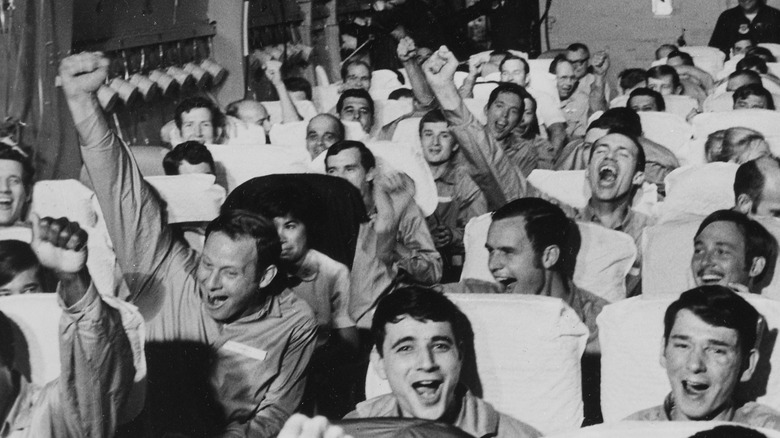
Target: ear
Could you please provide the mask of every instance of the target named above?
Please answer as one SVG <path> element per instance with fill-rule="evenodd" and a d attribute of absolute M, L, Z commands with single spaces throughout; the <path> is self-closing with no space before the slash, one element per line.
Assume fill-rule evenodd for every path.
<path fill-rule="evenodd" d="M 665 369 L 666 369 L 667 365 L 665 354 L 666 342 L 666 340 L 662 338 L 661 340 L 659 362 L 661 366 Z"/>
<path fill-rule="evenodd" d="M 367 171 L 366 176 L 366 181 L 369 182 L 373 182 L 377 174 L 377 167 L 375 166 Z"/>
<path fill-rule="evenodd" d="M 272 264 L 267 267 L 263 273 L 260 279 L 258 286 L 259 289 L 262 289 L 268 286 L 274 279 L 278 272 L 278 268 Z"/>
<path fill-rule="evenodd" d="M 384 362 L 384 358 L 380 356 L 376 346 L 374 346 L 371 351 L 370 356 L 370 361 L 380 378 L 387 381 L 387 375 Z"/>
<path fill-rule="evenodd" d="M 459 144 L 456 140 L 452 146 L 452 151 L 453 153 L 457 151 L 459 148 Z"/>
<path fill-rule="evenodd" d="M 756 348 L 750 350 L 749 356 L 747 362 L 747 367 L 742 373 L 740 377 L 740 382 L 748 382 L 751 378 L 756 369 L 760 354 Z"/>
<path fill-rule="evenodd" d="M 542 264 L 545 269 L 551 269 L 557 262 L 559 258 L 560 254 L 560 248 L 556 245 L 550 245 L 544 249 L 541 259 L 542 259 Z"/>
<path fill-rule="evenodd" d="M 215 130 L 215 134 L 214 138 L 217 139 L 221 139 L 223 134 L 223 128 L 221 127 L 216 127 Z"/>
<path fill-rule="evenodd" d="M 639 186 L 640 186 L 644 183 L 645 179 L 645 175 L 643 171 L 636 171 L 632 179 L 632 185 Z"/>
<path fill-rule="evenodd" d="M 675 88 L 674 93 L 674 94 L 678 95 L 680 95 L 682 94 L 684 90 L 682 86 L 683 85 L 679 85 L 679 86 Z"/>
<path fill-rule="evenodd" d="M 742 213 L 746 214 L 750 214 L 753 209 L 753 200 L 747 194 L 743 193 L 737 197 L 735 209 Z"/>
<path fill-rule="evenodd" d="M 751 266 L 749 270 L 749 277 L 755 277 L 761 274 L 764 270 L 766 266 L 766 257 L 754 257 Z"/>

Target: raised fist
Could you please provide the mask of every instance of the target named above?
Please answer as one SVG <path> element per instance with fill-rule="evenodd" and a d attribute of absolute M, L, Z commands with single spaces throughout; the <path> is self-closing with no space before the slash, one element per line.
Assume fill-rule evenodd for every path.
<path fill-rule="evenodd" d="M 36 254 L 42 266 L 50 269 L 59 274 L 74 274 L 80 272 L 86 267 L 87 255 L 87 245 L 88 235 L 76 222 L 72 222 L 65 218 L 55 219 L 48 217 L 38 219 L 38 215 L 32 215 L 33 226 L 32 231 L 33 235 L 31 246 Z"/>
<path fill-rule="evenodd" d="M 59 72 L 62 83 L 62 87 L 65 93 L 66 97 L 71 98 L 94 94 L 105 81 L 108 73 L 109 61 L 101 52 L 84 52 L 78 54 L 72 55 L 65 58 L 60 62 Z"/>

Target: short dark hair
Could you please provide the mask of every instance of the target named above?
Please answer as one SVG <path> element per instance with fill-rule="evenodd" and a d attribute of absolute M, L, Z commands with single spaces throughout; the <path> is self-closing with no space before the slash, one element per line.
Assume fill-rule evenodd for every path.
<path fill-rule="evenodd" d="M 520 103 L 519 114 L 520 112 L 521 116 L 525 109 L 524 100 L 523 101 L 525 89 L 519 85 L 512 83 L 504 82 L 500 82 L 496 88 L 492 90 L 487 102 L 487 107 L 490 107 L 497 98 L 501 93 L 509 93 L 517 95 L 519 97 Z"/>
<path fill-rule="evenodd" d="M 7 160 L 19 162 L 22 167 L 22 181 L 27 190 L 31 187 L 35 171 L 27 152 L 22 150 L 20 146 L 12 146 L 4 143 L 0 143 L 0 160 Z"/>
<path fill-rule="evenodd" d="M 641 119 L 637 112 L 627 107 L 615 107 L 607 110 L 596 120 L 588 127 L 588 131 L 593 128 L 610 129 L 615 129 L 624 131 L 633 137 L 640 137 L 642 133 Z"/>
<path fill-rule="evenodd" d="M 731 438 L 735 437 L 744 438 L 767 438 L 767 436 L 759 431 L 749 427 L 732 424 L 725 425 L 719 425 L 707 430 L 700 431 L 689 437 L 692 438 Z"/>
<path fill-rule="evenodd" d="M 11 368 L 14 366 L 15 356 L 15 324 L 2 312 L 0 312 L 0 367 L 6 367 Z"/>
<path fill-rule="evenodd" d="M 579 51 L 584 51 L 588 53 L 590 53 L 588 46 L 584 44 L 579 42 L 576 42 L 571 44 L 565 49 L 570 52 Z"/>
<path fill-rule="evenodd" d="M 312 101 L 312 87 L 310 82 L 304 78 L 295 76 L 297 77 L 289 77 L 283 80 L 285 86 L 289 92 L 302 92 L 306 95 L 306 100 Z"/>
<path fill-rule="evenodd" d="M 755 45 L 755 46 L 750 48 L 745 52 L 745 57 L 752 56 L 757 56 L 761 58 L 766 62 L 777 62 L 775 57 L 770 50 L 764 47 Z"/>
<path fill-rule="evenodd" d="M 163 167 L 166 175 L 179 175 L 179 167 L 183 160 L 193 165 L 204 163 L 208 164 L 212 173 L 216 173 L 215 163 L 212 155 L 205 145 L 196 141 L 187 141 L 178 145 L 168 152 L 163 159 Z"/>
<path fill-rule="evenodd" d="M 211 121 L 216 133 L 216 128 L 221 128 L 224 124 L 224 117 L 221 111 L 217 105 L 209 99 L 201 96 L 193 96 L 185 99 L 180 102 L 175 109 L 174 118 L 177 128 L 182 129 L 182 114 L 197 108 L 204 108 L 209 110 L 211 114 Z"/>
<path fill-rule="evenodd" d="M 716 131 L 708 135 L 704 145 L 705 153 L 708 157 L 712 156 L 713 159 L 710 161 L 728 161 L 724 155 L 723 148 L 723 144 L 726 133 L 726 129 Z"/>
<path fill-rule="evenodd" d="M 257 280 L 259 280 L 265 269 L 272 265 L 279 266 L 281 250 L 281 245 L 279 237 L 273 222 L 263 216 L 246 210 L 236 209 L 221 211 L 219 216 L 208 224 L 205 234 L 207 241 L 210 234 L 218 232 L 226 234 L 230 239 L 235 240 L 242 238 L 249 238 L 255 241 L 257 255 L 256 270 Z"/>
<path fill-rule="evenodd" d="M 763 190 L 766 180 L 758 165 L 757 160 L 749 160 L 739 166 L 736 172 L 733 187 L 734 193 L 736 198 L 743 194 L 747 195 L 753 202 L 753 214 L 755 211 L 761 201 Z"/>
<path fill-rule="evenodd" d="M 745 259 L 747 264 L 746 268 L 749 269 L 756 257 L 763 257 L 767 262 L 767 264 L 776 259 L 776 249 L 774 237 L 758 222 L 750 218 L 746 215 L 736 210 L 719 210 L 712 213 L 705 218 L 700 225 L 694 237 L 694 241 L 701 234 L 706 227 L 715 222 L 730 222 L 734 224 L 742 235 L 745 243 Z M 771 270 L 768 266 L 760 273 L 754 277 L 757 282 L 761 281 L 767 272 Z"/>
<path fill-rule="evenodd" d="M 691 55 L 683 51 L 675 50 L 667 55 L 667 63 L 669 58 L 679 57 L 682 61 L 683 65 L 694 66 L 694 62 Z"/>
<path fill-rule="evenodd" d="M 620 87 L 624 90 L 632 89 L 642 82 L 646 82 L 646 70 L 639 68 L 631 68 L 623 70 L 618 76 L 619 82 Z"/>
<path fill-rule="evenodd" d="M 646 155 L 644 149 L 636 136 L 632 135 L 632 133 L 621 128 L 617 127 L 608 129 L 607 135 L 612 134 L 618 134 L 626 137 L 633 142 L 637 149 L 636 163 L 634 172 L 644 172 L 646 164 Z M 591 160 L 596 146 L 590 148 L 589 160 Z"/>
<path fill-rule="evenodd" d="M 40 267 L 40 263 L 30 245 L 26 242 L 15 240 L 0 240 L 0 287 L 10 283 L 19 274 L 27 270 Z"/>
<path fill-rule="evenodd" d="M 573 227 L 577 227 L 559 207 L 541 198 L 527 197 L 514 200 L 497 209 L 492 215 L 493 222 L 511 218 L 522 217 L 525 223 L 525 232 L 533 248 L 537 261 L 540 261 L 545 248 L 554 245 L 559 247 L 559 258 L 557 262 L 551 269 L 570 276 L 573 272 L 576 261 L 576 254 L 571 247 Z"/>
<path fill-rule="evenodd" d="M 647 88 L 638 88 L 632 91 L 627 102 L 627 106 L 630 108 L 631 99 L 637 96 L 647 96 L 653 98 L 655 102 L 658 111 L 666 111 L 665 102 L 663 96 L 658 92 L 654 90 Z"/>
<path fill-rule="evenodd" d="M 272 219 L 279 217 L 289 216 L 301 222 L 306 228 L 308 232 L 317 220 L 310 208 L 311 203 L 304 192 L 293 186 L 282 186 L 272 188 L 262 194 L 255 204 L 256 208 L 256 212 L 267 218 Z"/>
<path fill-rule="evenodd" d="M 681 86 L 680 78 L 678 73 L 673 67 L 666 65 L 659 65 L 648 69 L 646 77 L 648 84 L 650 79 L 658 79 L 662 81 L 663 77 L 669 76 L 672 77 L 672 83 L 674 88 L 677 88 Z"/>
<path fill-rule="evenodd" d="M 510 54 L 504 58 L 499 65 L 499 73 L 503 68 L 504 64 L 508 61 L 513 60 L 519 60 L 523 66 L 525 74 L 528 75 L 530 72 L 530 68 L 528 62 L 523 58 L 522 57 L 511 54 Z"/>
<path fill-rule="evenodd" d="M 673 44 L 663 44 L 657 48 L 655 52 L 655 55 L 656 59 L 660 59 L 664 58 L 660 56 L 662 50 L 666 50 L 675 51 L 679 50 L 678 46 L 677 46 Z"/>
<path fill-rule="evenodd" d="M 327 162 L 329 157 L 336 155 L 345 150 L 354 148 L 359 150 L 360 156 L 360 162 L 365 171 L 368 171 L 376 166 L 376 161 L 373 153 L 362 142 L 350 140 L 342 140 L 335 143 L 326 151 L 325 164 L 327 169 Z"/>
<path fill-rule="evenodd" d="M 345 100 L 350 97 L 355 98 L 361 98 L 366 100 L 370 111 L 373 118 L 374 114 L 374 108 L 375 110 L 374 102 L 368 91 L 363 89 L 347 89 L 341 94 L 337 103 L 336 108 L 337 112 L 340 113 L 343 107 Z"/>
<path fill-rule="evenodd" d="M 766 74 L 768 71 L 768 67 L 765 61 L 760 57 L 753 55 L 746 56 L 737 62 L 736 71 L 749 70 L 753 70 L 761 74 Z"/>
<path fill-rule="evenodd" d="M 733 96 L 732 95 L 735 106 L 738 100 L 747 98 L 750 96 L 756 96 L 764 98 L 767 104 L 767 109 L 774 110 L 775 108 L 773 97 L 771 93 L 760 84 L 754 84 L 750 83 L 742 86 L 735 90 Z"/>
<path fill-rule="evenodd" d="M 372 73 L 372 69 L 370 65 L 362 59 L 358 58 L 354 58 L 345 62 L 341 67 L 340 73 L 341 75 L 342 81 L 345 81 L 348 73 L 349 67 L 356 65 L 360 65 L 366 67 L 370 74 Z"/>
<path fill-rule="evenodd" d="M 732 73 L 728 76 L 728 80 L 736 79 L 741 76 L 745 76 L 750 78 L 750 83 L 762 84 L 762 80 L 760 75 L 756 72 L 752 70 L 739 70 Z"/>
<path fill-rule="evenodd" d="M 567 60 L 566 55 L 564 54 L 559 54 L 555 56 L 550 64 L 549 71 L 549 73 L 554 74 L 552 75 L 556 74 L 557 67 L 559 63 L 564 62 L 571 64 L 571 62 Z"/>
<path fill-rule="evenodd" d="M 386 336 L 386 325 L 400 322 L 404 317 L 408 316 L 420 322 L 428 321 L 449 323 L 453 332 L 454 340 L 462 355 L 473 341 L 473 333 L 470 322 L 464 313 L 442 293 L 425 287 L 414 285 L 400 288 L 379 300 L 372 321 L 371 331 L 376 343 L 376 348 L 381 358 L 384 354 L 383 347 Z"/>
<path fill-rule="evenodd" d="M 421 119 L 419 125 L 418 134 L 422 135 L 424 124 L 429 123 L 448 123 L 443 113 L 440 109 L 435 109 L 427 112 Z"/>
<path fill-rule="evenodd" d="M 387 100 L 399 100 L 402 98 L 414 98 L 414 94 L 412 90 L 408 88 L 401 87 L 392 91 L 388 96 Z"/>
<path fill-rule="evenodd" d="M 743 298 L 729 288 L 719 285 L 707 285 L 694 288 L 685 292 L 667 308 L 664 318 L 664 342 L 667 344 L 678 313 L 682 310 L 688 310 L 709 325 L 728 328 L 736 331 L 739 339 L 739 348 L 743 361 L 746 361 L 751 350 L 758 347 L 757 342 L 760 338 L 761 323 L 762 319 L 758 311 Z"/>

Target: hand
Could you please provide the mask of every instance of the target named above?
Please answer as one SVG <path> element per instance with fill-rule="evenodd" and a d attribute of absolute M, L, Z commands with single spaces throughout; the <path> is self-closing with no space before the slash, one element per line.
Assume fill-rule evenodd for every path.
<path fill-rule="evenodd" d="M 451 243 L 453 239 L 453 234 L 451 230 L 447 227 L 443 225 L 439 225 L 431 230 L 431 235 L 433 239 L 436 248 L 440 248 L 445 247 Z"/>
<path fill-rule="evenodd" d="M 458 61 L 453 53 L 445 46 L 441 46 L 423 65 L 423 69 L 428 80 L 432 86 L 435 84 L 439 85 L 448 83 L 453 81 L 454 74 L 458 66 Z"/>
<path fill-rule="evenodd" d="M 594 74 L 601 76 L 605 76 L 610 66 L 609 55 L 604 51 L 599 51 L 594 54 L 591 63 L 593 70 Z"/>
<path fill-rule="evenodd" d="M 480 54 L 469 57 L 469 76 L 475 78 L 481 74 L 483 66 L 489 61 L 489 56 L 482 56 Z"/>
<path fill-rule="evenodd" d="M 346 435 L 341 427 L 331 425 L 325 417 L 319 416 L 310 418 L 302 414 L 293 414 L 285 423 L 282 429 L 278 435 L 278 438 L 353 438 L 349 435 Z"/>
<path fill-rule="evenodd" d="M 407 189 L 407 178 L 405 174 L 398 171 L 387 169 L 383 169 L 382 173 L 378 175 L 374 183 L 376 188 L 383 193 L 390 194 L 402 191 Z"/>
<path fill-rule="evenodd" d="M 32 214 L 32 239 L 31 246 L 38 258 L 42 266 L 50 269 L 58 274 L 75 274 L 85 269 L 87 258 L 87 245 L 88 236 L 86 232 L 82 230 L 77 222 L 71 222 L 66 218 L 54 219 L 50 217 L 39 219 L 37 215 Z"/>
<path fill-rule="evenodd" d="M 736 283 L 729 283 L 728 286 L 731 289 L 735 292 L 740 293 L 749 294 L 750 292 L 748 286 L 742 284 Z"/>
<path fill-rule="evenodd" d="M 271 82 L 275 85 L 283 84 L 280 69 L 281 71 L 282 63 L 274 60 L 267 60 L 263 66 L 266 75 Z"/>
<path fill-rule="evenodd" d="M 407 36 L 401 39 L 400 40 L 397 47 L 397 55 L 400 61 L 404 63 L 415 58 L 417 52 L 415 43 L 413 39 Z"/>
<path fill-rule="evenodd" d="M 85 96 L 93 95 L 105 81 L 108 73 L 109 61 L 101 52 L 84 52 L 78 54 L 69 56 L 63 59 L 60 64 L 59 72 L 62 83 L 62 87 L 66 97 L 70 99 Z"/>

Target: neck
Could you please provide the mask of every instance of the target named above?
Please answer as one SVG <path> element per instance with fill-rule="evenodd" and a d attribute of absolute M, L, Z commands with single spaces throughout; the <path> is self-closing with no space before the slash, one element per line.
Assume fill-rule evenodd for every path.
<path fill-rule="evenodd" d="M 735 413 L 734 405 L 732 401 L 729 401 L 704 417 L 700 418 L 690 418 L 678 409 L 672 396 L 670 395 L 665 406 L 667 417 L 673 421 L 732 421 Z"/>
<path fill-rule="evenodd" d="M 607 227 L 612 228 L 620 224 L 628 213 L 630 206 L 631 195 L 627 194 L 617 200 L 605 201 L 598 200 L 592 197 L 589 201 L 589 204 L 598 217 L 601 224 Z"/>
<path fill-rule="evenodd" d="M 443 161 L 445 162 L 435 163 L 428 163 L 430 169 L 433 176 L 434 181 L 435 180 L 442 176 L 445 171 L 447 167 L 448 161 Z"/>
<path fill-rule="evenodd" d="M 536 294 L 538 295 L 547 296 L 555 298 L 560 298 L 566 302 L 570 292 L 568 285 L 568 282 L 560 272 L 547 270 L 545 273 L 545 283 L 541 290 Z"/>

